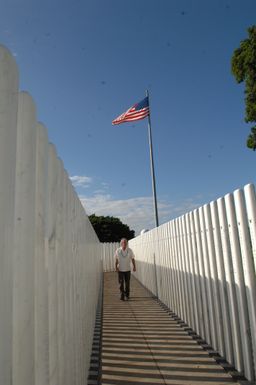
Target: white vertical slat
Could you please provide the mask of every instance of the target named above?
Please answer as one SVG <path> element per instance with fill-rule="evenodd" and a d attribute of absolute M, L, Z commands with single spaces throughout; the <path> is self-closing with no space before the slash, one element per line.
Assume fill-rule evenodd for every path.
<path fill-rule="evenodd" d="M 77 278 L 76 271 L 77 249 L 77 229 L 78 231 L 77 225 L 78 221 L 77 220 L 77 212 L 76 197 L 72 190 L 72 216 L 73 220 L 72 231 L 72 273 L 73 291 L 72 295 L 73 301 L 73 334 L 74 356 L 74 372 L 73 381 L 75 385 L 78 385 L 79 377 L 79 354 L 81 354 L 79 351 L 79 339 L 78 320 L 79 314 L 78 316 L 77 301 Z M 73 185 L 72 188 L 73 191 Z"/>
<path fill-rule="evenodd" d="M 226 357 L 228 362 L 234 364 L 233 352 L 232 345 L 232 338 L 230 317 L 228 305 L 227 285 L 225 273 L 224 260 L 222 245 L 221 240 L 221 227 L 218 213 L 217 202 L 211 202 L 210 206 L 212 219 L 213 233 L 215 249 L 216 260 L 217 276 L 219 288 L 220 298 L 219 297 L 221 307 L 222 321 L 223 326 L 221 330 L 224 346 L 222 346 L 220 352 L 222 356 Z"/>
<path fill-rule="evenodd" d="M 180 278 L 181 301 L 181 307 L 182 309 L 181 314 L 181 318 L 186 321 L 187 319 L 187 313 L 186 302 L 187 302 L 185 286 L 185 281 L 183 263 L 183 250 L 182 239 L 182 235 L 180 227 L 180 218 L 176 218 L 178 219 L 175 219 L 176 228 L 176 232 L 178 244 L 178 256 L 177 260 L 178 264 L 178 270 Z"/>
<path fill-rule="evenodd" d="M 194 212 L 195 226 L 195 230 L 197 247 L 198 259 L 199 275 L 200 293 L 201 291 L 202 303 L 204 328 L 204 332 L 206 332 L 201 336 L 209 343 L 211 342 L 210 333 L 210 321 L 209 317 L 208 308 L 207 291 L 205 279 L 205 270 L 203 257 L 202 238 L 202 237 L 199 218 L 199 211 L 197 208 Z"/>
<path fill-rule="evenodd" d="M 0 214 L 0 312 L 1 316 L 0 329 L 0 384 L 12 385 L 12 297 L 13 269 L 12 260 L 13 256 L 14 226 L 15 179 L 16 159 L 17 118 L 18 102 L 18 72 L 16 64 L 9 51 L 0 44 Z"/>
<path fill-rule="evenodd" d="M 186 224 L 186 220 L 185 215 L 181 217 L 181 225 L 182 235 L 184 247 L 184 273 L 186 286 L 187 310 L 187 318 L 186 322 L 193 328 L 195 328 L 195 325 L 193 309 L 193 291 L 191 279 L 191 275 L 189 262 L 189 258 L 191 258 L 191 256 L 189 252 L 189 234 L 187 230 Z"/>
<path fill-rule="evenodd" d="M 161 291 L 160 298 L 162 301 L 162 302 L 166 303 L 166 294 L 165 290 L 166 284 L 165 280 L 166 278 L 164 267 L 164 260 L 165 256 L 164 247 L 164 241 L 163 226 L 159 226 L 161 227 L 158 227 L 158 243 L 157 241 L 158 256 L 160 271 L 160 275 L 161 285 L 160 283 Z"/>
<path fill-rule="evenodd" d="M 250 326 L 250 335 L 254 360 L 253 366 L 256 371 L 256 283 L 254 266 L 253 255 L 251 244 L 249 229 L 249 225 L 246 210 L 244 194 L 242 190 L 236 190 L 234 193 L 234 198 L 237 221 L 238 225 L 238 229 L 243 269 L 247 302 L 249 316 Z"/>
<path fill-rule="evenodd" d="M 173 273 L 171 265 L 172 259 L 172 246 L 171 242 L 170 225 L 169 223 L 166 223 L 166 253 L 167 251 L 166 259 L 166 263 L 168 275 L 167 278 L 167 282 L 168 288 L 167 286 L 168 294 L 168 302 L 167 306 L 171 309 L 173 309 L 174 305 L 173 296 L 174 285 L 173 278 Z"/>
<path fill-rule="evenodd" d="M 78 308 L 78 329 L 79 333 L 78 340 L 79 338 L 78 345 L 78 352 L 81 352 L 79 356 L 79 385 L 84 384 L 86 380 L 84 362 L 86 362 L 86 352 L 84 348 L 83 349 L 84 343 L 83 343 L 85 336 L 84 332 L 83 313 L 84 309 L 83 308 L 83 299 L 82 301 L 83 295 L 82 285 L 83 277 L 83 273 L 81 268 L 83 261 L 83 252 L 81 246 L 81 242 L 83 238 L 82 231 L 83 220 L 82 213 L 82 209 L 80 200 L 76 197 L 77 204 L 78 208 L 78 226 L 77 230 L 78 238 L 78 256 L 76 265 L 77 275 L 77 281 L 78 291 L 76 300 Z M 97 257 L 94 258 L 97 259 Z"/>
<path fill-rule="evenodd" d="M 155 242 L 155 250 L 154 248 L 155 253 L 155 257 L 157 269 L 157 273 L 158 291 L 158 296 L 161 301 L 162 299 L 162 280 L 161 261 L 161 256 L 159 252 L 159 238 L 160 232 L 158 228 L 156 228 L 154 232 Z"/>
<path fill-rule="evenodd" d="M 191 212 L 189 215 L 190 223 L 191 234 L 192 242 L 193 258 L 194 264 L 193 262 L 194 272 L 195 276 L 194 277 L 195 282 L 196 296 L 197 310 L 199 327 L 196 331 L 199 335 L 204 336 L 205 336 L 206 332 L 205 331 L 204 316 L 203 311 L 202 296 L 200 278 L 199 264 L 198 255 L 197 240 L 196 235 L 195 218 L 194 216 L 195 212 Z"/>
<path fill-rule="evenodd" d="M 173 281 L 173 273 L 171 265 L 172 253 L 172 246 L 170 236 L 171 238 L 170 229 L 170 224 L 168 223 L 166 223 L 166 236 L 167 242 L 166 246 L 167 252 L 167 259 L 166 261 L 168 274 L 168 278 L 167 283 L 168 287 L 167 289 L 169 293 L 168 300 L 168 305 L 170 309 L 172 309 L 174 304 L 173 299 L 174 282 Z"/>
<path fill-rule="evenodd" d="M 238 304 L 238 312 L 240 327 L 240 332 L 241 336 L 243 357 L 244 367 L 244 372 L 247 379 L 252 380 L 253 376 L 252 357 L 252 353 L 250 337 L 248 334 L 249 326 L 249 318 L 247 305 L 246 300 L 246 291 L 244 279 L 242 263 L 241 256 L 241 251 L 239 241 L 238 231 L 235 212 L 234 200 L 232 194 L 226 194 L 225 199 L 229 232 L 230 242 L 233 265 L 234 280 L 236 289 L 236 293 Z"/>
<path fill-rule="evenodd" d="M 36 194 L 35 229 L 36 233 L 35 246 L 35 385 L 48 385 L 49 371 L 49 361 L 48 340 L 49 336 L 48 323 L 48 272 L 46 266 L 45 244 L 46 226 L 46 202 L 48 158 L 47 154 L 48 148 L 48 141 L 46 128 L 41 124 L 37 124 L 36 135 L 37 133 L 36 154 Z"/>
<path fill-rule="evenodd" d="M 234 279 L 233 266 L 231 251 L 228 226 L 226 210 L 225 202 L 224 198 L 217 199 L 217 204 L 219 216 L 221 237 L 222 246 L 223 254 L 223 260 L 225 271 L 225 275 L 229 307 L 233 347 L 234 359 L 235 366 L 241 373 L 243 370 L 243 362 L 241 342 L 241 338 L 239 321 L 238 312 L 238 307 L 236 295 L 236 291 Z"/>
<path fill-rule="evenodd" d="M 164 296 L 165 300 L 164 303 L 168 304 L 169 302 L 169 289 L 168 276 L 167 259 L 167 253 L 168 255 L 167 249 L 167 245 L 166 228 L 166 224 L 165 224 L 163 225 L 162 226 L 163 247 L 163 261 L 164 279 Z"/>
<path fill-rule="evenodd" d="M 166 298 L 165 302 L 170 308 L 170 280 L 169 282 L 170 273 L 168 261 L 169 261 L 169 248 L 167 230 L 167 224 L 164 224 L 163 227 L 163 232 L 164 256 L 164 262 L 165 282 L 165 298 Z"/>
<path fill-rule="evenodd" d="M 177 295 L 177 304 L 178 306 L 176 311 L 178 315 L 182 317 L 183 313 L 182 293 L 181 279 L 180 274 L 178 261 L 179 257 L 178 238 L 177 230 L 175 221 L 172 221 L 172 226 L 174 241 L 175 248 L 174 259 L 174 263 L 176 275 L 176 279 L 177 291 L 176 289 Z"/>
<path fill-rule="evenodd" d="M 156 229 L 154 229 L 149 235 L 150 240 L 151 250 L 153 261 L 154 280 L 154 284 L 148 280 L 148 287 L 158 298 L 159 294 L 159 276 L 158 271 L 159 271 L 157 255 L 157 246 L 156 244 L 157 240 L 156 233 Z M 155 292 L 153 291 L 154 289 L 155 291 Z"/>
<path fill-rule="evenodd" d="M 216 337 L 214 343 L 213 347 L 223 356 L 225 352 L 224 346 L 223 323 L 222 314 L 220 306 L 220 297 L 218 281 L 216 259 L 216 248 L 214 244 L 214 240 L 213 231 L 214 231 L 213 226 L 210 208 L 210 204 L 206 204 L 208 205 L 203 206 L 205 220 L 206 230 L 206 236 L 209 259 L 209 266 L 211 287 L 212 305 L 212 317 L 214 320 L 214 324 L 215 328 L 214 332 Z"/>
<path fill-rule="evenodd" d="M 57 188 L 58 174 L 56 164 L 56 151 L 54 146 L 51 143 L 48 147 L 48 190 L 47 207 L 48 213 L 46 233 L 47 244 L 48 264 L 49 273 L 48 276 L 49 316 L 49 385 L 55 385 L 58 381 L 58 354 L 57 331 L 57 278 L 56 243 L 56 239 L 57 195 Z"/>
<path fill-rule="evenodd" d="M 68 270 L 69 292 L 69 322 L 70 331 L 69 335 L 70 339 L 70 375 L 71 381 L 75 382 L 75 344 L 74 321 L 74 286 L 73 263 L 73 256 L 74 236 L 73 229 L 74 223 L 74 211 L 73 192 L 73 188 L 69 183 L 68 188 L 69 212 L 69 219 L 70 217 L 69 226 L 69 234 L 70 244 L 69 249 Z"/>
<path fill-rule="evenodd" d="M 198 322 L 197 310 L 196 291 L 194 276 L 194 264 L 192 248 L 191 232 L 190 228 L 189 219 L 189 215 L 187 214 L 183 216 L 184 230 L 185 235 L 186 233 L 187 252 L 186 250 L 187 266 L 187 272 L 189 283 L 189 289 L 190 297 L 189 301 L 190 307 L 191 321 L 190 325 L 194 330 L 198 330 L 199 327 Z"/>
<path fill-rule="evenodd" d="M 35 226 L 35 207 L 36 157 L 35 151 L 36 145 L 36 115 L 34 102 L 28 93 L 23 92 L 19 94 L 17 130 L 17 159 L 16 176 L 15 199 L 15 230 L 13 272 L 14 276 L 13 297 L 13 367 L 12 380 L 14 385 L 33 385 L 35 381 L 35 365 L 34 356 L 35 326 L 34 289 L 35 285 L 34 278 Z"/>
<path fill-rule="evenodd" d="M 106 268 L 107 270 L 105 271 L 111 271 L 111 265 L 110 252 L 109 247 L 106 247 L 109 245 L 105 244 L 104 244 L 106 255 Z"/>
<path fill-rule="evenodd" d="M 65 373 L 65 385 L 68 385 L 72 380 L 70 372 L 71 358 L 71 353 L 70 344 L 71 346 L 70 337 L 70 297 L 69 293 L 70 289 L 69 273 L 70 249 L 69 250 L 70 245 L 69 210 L 69 197 L 68 193 L 69 183 L 69 179 L 67 174 L 64 170 L 64 182 L 63 209 L 63 215 L 64 237 L 64 255 L 63 253 L 64 265 L 63 267 L 64 271 L 64 324 L 65 336 L 64 334 L 65 345 L 70 347 L 69 349 L 65 349 Z"/>
<path fill-rule="evenodd" d="M 248 220 L 249 223 L 248 223 L 250 231 L 250 235 L 251 239 L 250 241 L 252 249 L 254 260 L 254 270 L 256 275 L 256 200 L 255 189 L 254 185 L 250 184 L 249 184 L 244 187 L 245 196 L 246 204 Z"/>
<path fill-rule="evenodd" d="M 105 245 L 106 244 L 102 243 L 103 253 L 102 257 L 104 262 L 103 269 L 103 271 L 108 271 L 108 266 L 107 255 L 107 251 L 105 247 Z"/>
<path fill-rule="evenodd" d="M 165 289 L 166 285 L 165 280 L 166 277 L 164 267 L 164 260 L 165 256 L 164 245 L 164 241 L 163 226 L 159 226 L 157 230 L 158 230 L 158 234 L 157 238 L 158 238 L 157 246 L 158 252 L 158 256 L 160 271 L 160 277 L 161 283 L 160 281 L 161 292 L 159 297 L 162 301 L 162 302 L 166 303 L 166 294 Z"/>
<path fill-rule="evenodd" d="M 152 239 L 151 239 L 153 246 L 154 244 L 153 251 L 153 252 L 155 260 L 155 264 L 156 280 L 156 284 L 157 292 L 155 293 L 158 298 L 161 292 L 161 285 L 160 287 L 161 281 L 160 272 L 158 254 L 158 247 L 157 228 L 156 228 L 152 230 Z M 153 285 L 149 282 L 148 281 L 148 286 L 150 289 L 151 290 L 153 289 Z"/>
<path fill-rule="evenodd" d="M 171 263 L 172 274 L 173 286 L 173 294 L 174 300 L 173 298 L 174 305 L 173 309 L 178 315 L 179 313 L 179 304 L 178 285 L 178 281 L 176 265 L 176 247 L 174 230 L 173 221 L 171 221 L 170 224 L 170 232 L 172 248 Z"/>
<path fill-rule="evenodd" d="M 169 276 L 170 274 L 168 266 L 168 247 L 167 230 L 167 226 L 165 223 L 162 227 L 163 237 L 163 242 L 164 256 L 163 260 L 165 277 L 164 289 L 165 295 L 165 302 L 169 307 L 170 301 L 170 292 L 169 287 L 170 289 Z"/>
<path fill-rule="evenodd" d="M 210 268 L 208 247 L 209 247 L 207 240 L 207 232 L 209 231 L 206 227 L 204 209 L 204 207 L 200 207 L 199 210 L 200 224 L 202 237 L 203 255 L 203 260 L 205 276 L 206 290 L 207 299 L 208 315 L 209 322 L 210 328 L 210 337 L 209 341 L 212 346 L 216 349 L 217 345 L 217 337 L 216 328 L 215 311 L 213 302 L 214 300 L 213 298 L 212 283 Z"/>
<path fill-rule="evenodd" d="M 185 250 L 184 239 L 184 235 L 182 227 L 182 217 L 179 217 L 177 220 L 179 238 L 180 252 L 180 256 L 179 260 L 180 264 L 179 263 L 180 272 L 182 283 L 182 291 L 183 295 L 184 313 L 182 317 L 182 318 L 185 322 L 189 322 L 189 309 L 188 300 L 187 279 L 186 275 L 185 258 Z"/>
<path fill-rule="evenodd" d="M 64 331 L 64 335 L 63 337 L 65 346 L 68 346 L 69 338 L 68 336 L 69 332 L 68 305 L 69 307 L 68 290 L 68 285 L 69 283 L 67 277 L 67 265 L 69 257 L 68 248 L 68 242 L 69 244 L 68 235 L 68 224 L 69 220 L 68 213 L 68 205 L 69 207 L 68 199 L 68 195 L 67 186 L 69 183 L 69 179 L 67 174 L 65 170 L 62 171 L 63 185 L 63 194 L 62 198 L 63 202 L 62 217 L 62 221 L 63 241 L 62 239 L 63 247 L 62 265 L 63 283 L 63 315 L 62 326 Z M 68 363 L 69 361 L 69 349 L 65 349 L 62 353 L 63 355 L 63 359 L 65 364 L 64 368 L 60 368 L 60 372 L 64 377 L 64 385 L 68 385 L 69 377 Z M 80 268 L 82 269 L 82 265 Z"/>
<path fill-rule="evenodd" d="M 64 223 L 63 219 L 64 203 L 64 196 L 65 192 L 64 185 L 64 171 L 63 164 L 61 160 L 57 159 L 56 164 L 58 178 L 57 183 L 57 195 L 58 199 L 56 205 L 56 262 L 57 272 L 56 270 L 57 278 L 57 306 L 56 310 L 57 314 L 57 347 L 58 351 L 57 355 L 58 359 L 58 382 L 64 384 L 65 380 L 65 337 L 64 323 L 63 321 L 65 313 L 64 310 L 64 292 L 64 259 L 65 245 L 63 241 L 64 235 Z"/>

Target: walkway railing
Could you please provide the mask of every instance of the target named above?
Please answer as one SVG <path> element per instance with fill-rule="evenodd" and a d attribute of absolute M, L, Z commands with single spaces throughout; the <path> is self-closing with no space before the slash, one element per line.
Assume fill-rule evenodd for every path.
<path fill-rule="evenodd" d="M 0 385 L 7 385 L 85 385 L 87 378 L 102 268 L 100 258 L 100 244 L 96 235 L 73 188 L 53 145 L 49 144 L 45 127 L 37 122 L 34 102 L 29 94 L 18 91 L 18 73 L 15 61 L 8 51 L 1 45 L 0 50 Z"/>
<path fill-rule="evenodd" d="M 253 185 L 247 185 L 243 190 L 239 190 L 167 223 L 130 241 L 130 245 L 135 253 L 138 267 L 136 277 L 162 301 L 202 337 L 231 364 L 249 380 L 255 379 L 256 359 L 256 211 L 255 189 Z"/>

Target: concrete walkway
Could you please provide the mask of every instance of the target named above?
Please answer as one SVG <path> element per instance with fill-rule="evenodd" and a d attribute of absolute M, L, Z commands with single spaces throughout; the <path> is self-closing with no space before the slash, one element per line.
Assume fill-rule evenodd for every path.
<path fill-rule="evenodd" d="M 101 383 L 105 385 L 133 385 L 162 384 L 185 385 L 206 384 L 225 385 L 229 383 L 237 383 L 200 345 L 170 316 L 164 308 L 160 306 L 156 299 L 133 278 L 131 282 L 131 299 L 124 302 L 120 300 L 116 273 L 104 273 L 104 280 L 102 350 L 102 374 Z"/>

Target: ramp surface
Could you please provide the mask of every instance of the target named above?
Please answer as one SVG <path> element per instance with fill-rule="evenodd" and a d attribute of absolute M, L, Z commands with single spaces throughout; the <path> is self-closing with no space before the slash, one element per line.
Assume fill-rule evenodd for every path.
<path fill-rule="evenodd" d="M 184 385 L 206 384 L 225 385 L 236 382 L 194 339 L 163 309 L 155 298 L 136 280 L 132 277 L 131 284 L 131 299 L 125 302 L 120 300 L 117 273 L 104 273 L 104 280 L 102 347 L 102 374 L 101 383 L 105 385 L 134 385 L 161 384 Z"/>

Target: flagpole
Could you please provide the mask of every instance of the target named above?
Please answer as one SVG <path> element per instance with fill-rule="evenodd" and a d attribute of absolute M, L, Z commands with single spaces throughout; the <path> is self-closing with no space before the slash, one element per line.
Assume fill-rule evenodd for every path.
<path fill-rule="evenodd" d="M 157 228 L 159 226 L 158 213 L 157 201 L 156 190 L 155 176 L 154 165 L 153 150 L 152 137 L 151 120 L 150 116 L 150 112 L 149 112 L 148 119 L 148 138 L 149 142 L 150 160 L 151 172 L 152 184 L 153 198 L 154 206 L 155 220 L 155 224 Z M 149 102 L 149 93 L 147 89 L 146 91 L 146 95 L 148 98 L 148 104 Z M 150 107 L 149 110 L 150 111 Z"/>

